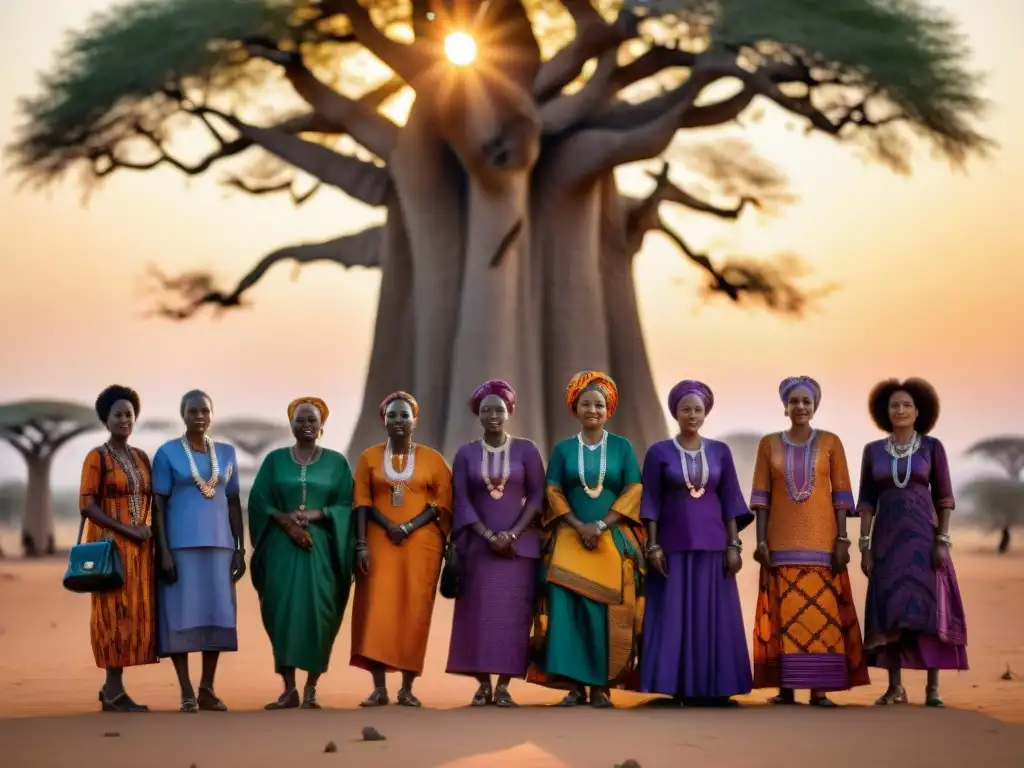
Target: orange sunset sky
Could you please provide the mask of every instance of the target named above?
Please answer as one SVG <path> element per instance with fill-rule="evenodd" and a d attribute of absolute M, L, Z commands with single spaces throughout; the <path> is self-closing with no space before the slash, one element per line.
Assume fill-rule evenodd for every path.
<path fill-rule="evenodd" d="M 936 432 L 955 457 L 975 436 L 1024 429 L 1020 333 L 1024 325 L 1024 113 L 1019 35 L 1024 26 L 1024 6 L 1015 0 L 940 0 L 961 19 L 973 47 L 975 67 L 988 74 L 987 95 L 995 103 L 984 129 L 1002 146 L 989 162 L 973 162 L 964 174 L 955 173 L 919 146 L 910 179 L 861 162 L 849 146 L 786 129 L 786 120 L 771 110 L 763 123 L 742 131 L 764 155 L 787 170 L 800 201 L 779 219 L 764 221 L 752 213 L 731 226 L 676 212 L 669 215 L 696 245 L 720 257 L 734 252 L 765 256 L 788 249 L 803 255 L 814 270 L 808 283 L 837 283 L 841 288 L 801 322 L 698 298 L 701 275 L 661 238 L 650 235 L 637 265 L 644 323 L 659 387 L 663 393 L 679 378 L 700 377 L 715 389 L 717 405 L 706 429 L 712 435 L 739 429 L 771 430 L 784 424 L 776 390 L 780 377 L 804 372 L 820 379 L 825 393 L 817 423 L 841 434 L 856 470 L 862 443 L 877 436 L 864 408 L 867 391 L 879 377 L 921 375 L 931 379 L 943 395 L 943 414 Z M 224 192 L 217 172 L 192 180 L 170 171 L 116 174 L 85 205 L 73 178 L 44 193 L 21 189 L 10 175 L 0 177 L 3 267 L 0 282 L 0 400 L 47 396 L 91 402 L 100 388 L 116 380 L 141 390 L 144 415 L 174 416 L 183 391 L 198 386 L 213 394 L 217 414 L 280 417 L 292 396 L 322 395 L 333 408 L 325 443 L 343 449 L 353 424 L 370 346 L 378 280 L 376 273 L 325 266 L 306 268 L 294 283 L 286 266 L 274 270 L 251 294 L 254 308 L 179 324 L 142 317 L 149 304 L 141 289 L 147 264 L 156 263 L 171 271 L 209 265 L 229 284 L 272 247 L 359 230 L 378 215 L 330 190 L 297 210 L 282 198 L 256 199 Z M 38 73 L 51 67 L 64 32 L 112 3 L 103 0 L 5 2 L 0 38 L 0 134 L 7 141 L 18 122 L 15 100 L 35 90 Z M 75 484 L 83 452 L 101 437 L 94 433 L 67 446 L 55 466 L 55 484 Z M 8 447 L 0 445 L 0 476 L 22 476 L 21 460 Z M 638 172 L 625 175 L 639 194 Z"/>

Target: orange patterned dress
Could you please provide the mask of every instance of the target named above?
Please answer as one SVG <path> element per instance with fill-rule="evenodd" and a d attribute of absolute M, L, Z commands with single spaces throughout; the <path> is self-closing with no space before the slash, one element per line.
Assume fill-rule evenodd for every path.
<path fill-rule="evenodd" d="M 767 539 L 771 568 L 761 568 L 753 637 L 754 688 L 773 687 L 835 691 L 869 683 L 861 632 L 847 569 L 833 574 L 831 558 L 838 532 L 836 510 L 853 510 L 853 495 L 844 449 L 837 435 L 815 429 L 806 445 L 794 445 L 778 432 L 761 438 L 754 471 L 751 508 L 768 515 Z"/>
<path fill-rule="evenodd" d="M 157 662 L 154 599 L 154 557 L 152 541 L 137 544 L 87 521 L 82 541 L 93 542 L 112 536 L 123 563 L 125 582 L 121 589 L 92 594 L 90 634 L 95 661 L 99 668 L 121 668 Z M 133 461 L 126 467 L 122 457 L 113 455 L 105 446 L 91 450 L 83 465 L 80 489 L 80 509 L 83 513 L 93 502 L 108 516 L 125 525 L 151 524 L 151 468 L 148 456 L 138 449 L 129 448 Z"/>

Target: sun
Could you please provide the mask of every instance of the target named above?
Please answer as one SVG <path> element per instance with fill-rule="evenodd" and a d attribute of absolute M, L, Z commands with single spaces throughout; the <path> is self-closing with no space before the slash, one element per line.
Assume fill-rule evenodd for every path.
<path fill-rule="evenodd" d="M 448 34 L 444 41 L 445 54 L 451 63 L 459 67 L 467 66 L 475 60 L 477 53 L 477 46 L 473 37 L 466 32 L 458 31 Z"/>

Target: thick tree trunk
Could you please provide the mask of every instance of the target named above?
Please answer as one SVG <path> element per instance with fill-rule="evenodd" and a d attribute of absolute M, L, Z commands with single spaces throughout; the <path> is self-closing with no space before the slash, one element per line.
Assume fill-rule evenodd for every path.
<path fill-rule="evenodd" d="M 443 445 L 451 383 L 452 342 L 457 332 L 464 256 L 463 175 L 452 152 L 430 124 L 429 111 L 416 102 L 389 163 L 404 216 L 413 265 L 414 281 L 412 301 L 413 315 L 409 330 L 413 338 L 414 375 L 412 392 L 421 407 L 416 439 L 422 444 L 438 447 Z"/>
<path fill-rule="evenodd" d="M 43 457 L 35 456 L 27 456 L 28 480 L 22 530 L 22 542 L 23 552 L 26 557 L 36 557 L 55 552 L 54 529 L 54 521 L 50 480 L 52 458 L 49 454 Z"/>
<path fill-rule="evenodd" d="M 607 371 L 610 366 L 605 309 L 601 285 L 599 252 L 600 188 L 596 185 L 573 192 L 553 184 L 542 197 L 540 203 L 544 212 L 543 219 L 534 225 L 545 227 L 540 239 L 544 276 L 544 380 L 547 441 L 552 445 L 579 430 L 579 424 L 566 407 L 563 394 L 569 379 L 580 370 L 591 369 Z"/>
<path fill-rule="evenodd" d="M 643 240 L 631 243 L 626 230 L 626 217 L 614 177 L 609 174 L 602 183 L 601 260 L 600 271 L 605 308 L 610 359 L 610 374 L 619 386 L 620 400 L 612 429 L 632 442 L 634 449 L 641 458 L 648 447 L 667 436 L 666 426 L 646 347 L 639 311 L 633 270 L 635 251 Z"/>
<path fill-rule="evenodd" d="M 366 448 L 383 441 L 384 435 L 379 410 L 380 399 L 396 390 L 414 391 L 413 265 L 403 213 L 397 198 L 393 196 L 387 207 L 387 219 L 381 245 L 381 281 L 371 354 L 365 381 L 361 410 L 348 447 L 348 457 L 353 466 Z"/>

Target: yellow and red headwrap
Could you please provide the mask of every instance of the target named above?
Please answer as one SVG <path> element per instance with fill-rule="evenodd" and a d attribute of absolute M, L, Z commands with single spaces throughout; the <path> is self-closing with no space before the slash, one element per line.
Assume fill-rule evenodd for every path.
<path fill-rule="evenodd" d="M 566 388 L 565 393 L 566 406 L 575 414 L 577 405 L 580 398 L 585 391 L 592 390 L 600 391 L 605 397 L 607 414 L 610 419 L 618 406 L 618 391 L 615 382 L 605 373 L 598 371 L 583 371 L 573 376 Z"/>
<path fill-rule="evenodd" d="M 309 404 L 320 412 L 322 424 L 326 422 L 329 416 L 329 409 L 324 400 L 316 397 L 300 397 L 289 403 L 287 410 L 288 420 L 292 421 L 297 410 L 302 404 Z"/>
<path fill-rule="evenodd" d="M 418 417 L 419 408 L 418 403 L 412 395 L 403 391 L 396 391 L 386 396 L 381 402 L 379 410 L 380 416 L 384 421 L 388 406 L 393 402 L 400 400 L 404 401 L 409 404 L 412 410 L 412 414 L 414 418 Z"/>

